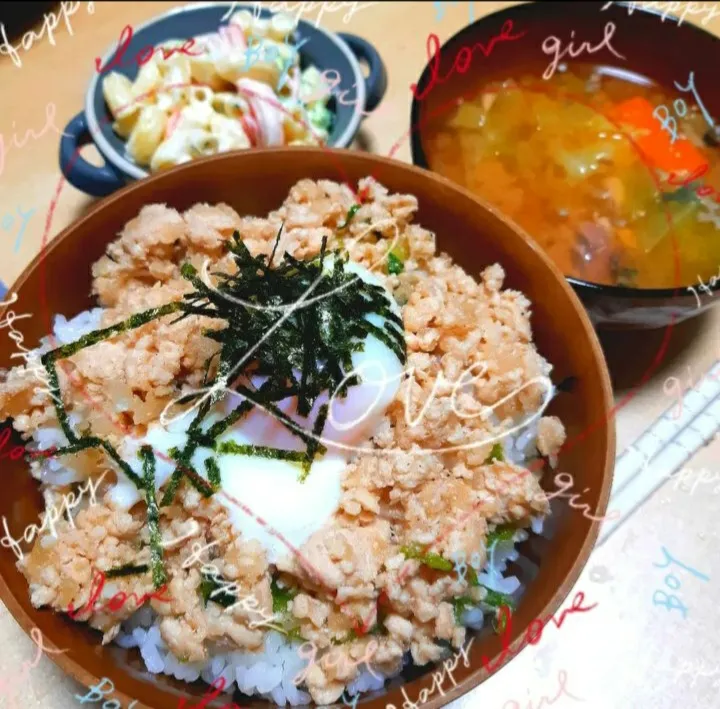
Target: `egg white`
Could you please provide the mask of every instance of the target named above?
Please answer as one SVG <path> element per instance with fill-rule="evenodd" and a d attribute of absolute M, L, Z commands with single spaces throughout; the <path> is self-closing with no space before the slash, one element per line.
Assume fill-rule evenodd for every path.
<path fill-rule="evenodd" d="M 397 393 L 403 373 L 403 365 L 391 349 L 373 335 L 365 337 L 363 349 L 352 354 L 352 363 L 361 380 L 359 384 L 349 387 L 344 398 L 333 397 L 321 439 L 328 452 L 315 458 L 309 473 L 301 483 L 301 465 L 290 461 L 252 455 L 218 454 L 206 447 L 198 447 L 191 460 L 194 471 L 207 480 L 205 460 L 214 455 L 220 471 L 221 487 L 216 499 L 226 507 L 230 520 L 241 537 L 261 541 L 271 564 L 300 546 L 329 520 L 338 509 L 342 492 L 341 483 L 345 468 L 356 450 L 369 450 L 368 439 Z M 143 437 L 126 438 L 119 453 L 138 475 L 142 476 L 142 466 L 137 454 L 142 445 L 151 445 L 156 457 L 155 483 L 158 491 L 167 483 L 177 464 L 168 456 L 171 448 L 183 449 L 187 441 L 187 431 L 195 415 L 194 411 L 175 419 L 166 426 L 154 422 Z M 306 444 L 270 413 L 257 406 L 251 412 L 216 439 L 219 444 L 225 441 L 299 451 L 305 450 Z M 330 401 L 332 392 L 322 392 L 306 418 L 297 414 L 297 397 L 289 397 L 275 404 L 304 432 L 311 433 L 321 407 Z M 110 494 L 115 505 L 127 510 L 142 499 L 142 492 L 118 469 L 118 480 Z M 243 396 L 227 393 L 204 418 L 203 431 L 241 404 Z M 382 285 L 380 280 L 366 269 L 351 262 L 345 266 L 365 281 Z M 385 320 L 381 315 L 371 314 L 366 318 L 381 328 Z M 388 292 L 393 311 L 399 314 L 399 308 Z M 256 377 L 252 383 L 258 387 L 263 381 Z"/>

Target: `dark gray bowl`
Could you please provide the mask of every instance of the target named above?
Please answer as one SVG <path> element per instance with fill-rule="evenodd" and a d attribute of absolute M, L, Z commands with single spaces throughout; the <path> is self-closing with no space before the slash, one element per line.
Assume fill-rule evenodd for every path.
<path fill-rule="evenodd" d="M 300 19 L 295 35 L 296 42 L 308 39 L 299 52 L 302 66 L 313 64 L 321 71 L 335 69 L 342 79 L 335 88 L 339 92 L 346 91 L 345 104 L 332 97 L 328 105 L 334 117 L 328 146 L 347 147 L 353 140 L 362 120 L 361 110 L 373 111 L 381 101 L 387 88 L 387 73 L 379 54 L 371 44 L 357 36 L 344 33 L 334 34 Z M 102 81 L 108 73 L 98 74 L 95 69 L 86 93 L 85 109 L 74 117 L 64 129 L 60 145 L 60 167 L 67 180 L 75 187 L 93 196 L 106 196 L 133 180 L 145 178 L 150 172 L 125 157 L 125 141 L 112 131 L 112 117 L 105 104 L 102 92 Z M 154 46 L 167 40 L 188 38 L 216 31 L 233 3 L 217 3 L 209 6 L 188 6 L 172 10 L 132 29 L 133 35 L 122 61 L 123 67 L 112 69 L 134 80 L 140 69 L 134 57 L 146 46 Z M 79 155 L 80 148 L 93 141 L 106 163 L 101 167 L 93 165 Z M 102 68 L 115 54 L 115 45 L 102 56 Z M 368 78 L 363 77 L 360 61 L 366 62 L 369 68 Z M 266 9 L 260 9 L 260 17 L 269 17 L 273 14 Z M 232 9 L 254 11 L 252 6 L 238 6 Z"/>

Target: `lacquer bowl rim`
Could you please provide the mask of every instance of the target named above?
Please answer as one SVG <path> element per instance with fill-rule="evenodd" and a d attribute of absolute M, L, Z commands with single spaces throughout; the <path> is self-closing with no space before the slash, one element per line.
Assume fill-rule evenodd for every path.
<path fill-rule="evenodd" d="M 222 175 L 221 163 L 230 163 L 237 172 L 242 172 L 244 162 L 261 159 L 286 164 L 288 160 L 306 161 L 308 157 L 323 153 L 330 169 L 335 171 L 343 162 L 364 163 L 365 174 L 370 175 L 384 168 L 408 174 L 407 181 L 420 180 L 443 190 L 457 193 L 458 200 L 474 202 L 478 211 L 486 211 L 505 226 L 497 231 L 523 241 L 532 250 L 534 265 L 522 273 L 529 279 L 551 278 L 559 284 L 572 309 L 582 324 L 582 330 L 573 335 L 589 342 L 595 371 L 600 380 L 594 383 L 602 396 L 605 431 L 602 469 L 598 461 L 599 496 L 595 514 L 600 517 L 607 511 L 615 459 L 615 427 L 613 417 L 613 398 L 610 377 L 597 336 L 579 299 L 555 265 L 524 231 L 492 207 L 464 188 L 433 172 L 381 156 L 334 148 L 284 147 L 222 154 L 192 161 L 130 184 L 94 205 L 79 219 L 65 228 L 48 243 L 47 249 L 35 256 L 6 294 L 6 301 L 24 284 L 35 270 L 42 267 L 42 260 L 62 243 L 78 238 L 84 224 L 133 192 L 141 192 L 147 196 L 146 203 L 154 202 L 153 192 L 157 184 L 167 181 L 188 185 L 194 183 L 194 174 L 210 163 L 219 166 L 212 173 Z M 594 521 L 589 526 L 562 581 L 537 617 L 547 618 L 555 614 L 574 586 L 589 558 L 599 534 L 600 522 Z M 434 696 L 425 703 L 426 709 L 437 709 L 477 687 L 489 674 L 479 661 L 473 664 L 472 672 L 455 687 Z M 20 626 L 28 635 L 35 626 L 33 616 L 45 611 L 34 609 L 29 613 L 16 601 L 8 580 L 0 574 L 0 598 Z M 400 688 L 419 690 L 431 682 L 430 672 L 421 677 L 409 680 L 398 686 L 386 689 L 384 695 L 364 701 L 364 706 L 378 708 L 391 703 L 400 706 L 403 699 Z M 86 687 L 97 684 L 100 679 L 84 668 L 82 664 L 62 654 L 49 654 L 50 659 L 66 673 Z M 511 646 L 512 656 L 501 661 L 500 666 L 512 660 L 523 641 L 522 632 Z M 122 701 L 124 707 L 135 699 L 116 689 L 112 697 Z M 168 697 L 167 689 L 158 683 L 150 689 L 155 697 Z M 23 583 L 23 592 L 27 591 L 25 578 L 17 570 L 17 577 L 12 582 L 13 587 Z M 135 709 L 162 709 L 154 700 L 152 706 L 136 701 Z M 68 288 L 85 288 L 85 283 L 72 279 L 68 283 Z M 562 329 L 562 325 L 550 318 L 550 329 Z M 115 238 L 115 234 L 107 233 L 107 244 Z M 49 642 L 46 647 L 57 650 L 55 643 Z M 498 241 L 499 236 L 487 236 L 488 240 Z M 451 219 L 453 209 L 451 205 L 446 208 Z M 437 240 L 441 252 L 442 236 Z M 262 186 L 258 180 L 256 189 L 261 190 Z"/>

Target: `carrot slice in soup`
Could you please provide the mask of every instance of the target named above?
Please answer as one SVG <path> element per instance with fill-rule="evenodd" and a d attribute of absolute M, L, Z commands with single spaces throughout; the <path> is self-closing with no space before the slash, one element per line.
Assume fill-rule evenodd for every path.
<path fill-rule="evenodd" d="M 642 97 L 635 97 L 613 106 L 609 112 L 611 117 L 618 122 L 628 124 L 638 128 L 660 129 L 660 123 L 653 117 L 654 108 L 648 100 Z"/>
<path fill-rule="evenodd" d="M 628 228 L 619 228 L 615 230 L 620 241 L 626 248 L 631 249 L 637 249 L 637 245 L 638 247 L 636 236 L 633 230 Z"/>
<path fill-rule="evenodd" d="M 661 122 L 653 115 L 655 108 L 646 98 L 635 97 L 613 107 L 609 116 L 619 123 L 630 126 L 637 130 L 631 131 L 631 136 L 640 150 L 654 166 L 668 172 L 693 171 L 707 164 L 705 158 L 689 140 L 680 137 L 672 144 L 670 134 L 662 128 Z"/>

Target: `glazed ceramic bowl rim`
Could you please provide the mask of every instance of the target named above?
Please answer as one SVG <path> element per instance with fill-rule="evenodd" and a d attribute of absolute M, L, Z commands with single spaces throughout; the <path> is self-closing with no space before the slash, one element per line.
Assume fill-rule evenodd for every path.
<path fill-rule="evenodd" d="M 692 296 L 690 288 L 697 289 L 698 285 L 692 284 L 661 288 L 644 288 L 596 283 L 563 273 L 564 279 L 574 286 L 594 292 L 601 292 L 611 297 L 663 299 Z M 536 12 L 541 3 L 524 2 L 499 9 L 485 15 L 465 26 L 446 40 L 437 52 L 442 56 L 443 50 L 452 45 L 456 45 L 462 36 L 474 34 L 483 23 L 494 18 L 500 17 L 504 14 L 520 11 L 521 8 L 535 7 Z M 417 125 L 419 129 L 412 132 L 411 141 L 411 151 L 413 164 L 424 169 L 431 170 L 421 141 L 422 123 L 419 117 L 422 102 L 413 95 L 410 113 L 410 126 Z M 636 3 L 633 12 L 638 11 L 662 17 L 658 8 L 647 8 Z M 720 39 L 708 31 L 703 27 L 687 22 L 685 26 L 692 28 L 713 39 L 720 41 Z M 416 85 L 420 87 L 430 70 L 430 60 L 424 66 Z M 713 286 L 706 285 L 712 292 L 720 291 L 720 277 Z M 631 3 L 622 1 L 612 5 L 626 10 Z M 503 217 L 525 232 L 509 215 L 502 213 Z M 627 12 L 628 23 L 633 14 Z M 670 21 L 674 22 L 677 18 L 670 16 Z"/>
<path fill-rule="evenodd" d="M 85 96 L 85 115 L 91 136 L 101 154 L 119 171 L 135 179 L 143 179 L 149 177 L 151 173 L 128 159 L 116 150 L 104 136 L 95 112 L 94 101 L 99 81 L 106 78 L 107 74 L 94 71 Z M 319 32 L 338 48 L 346 58 L 352 69 L 357 92 L 357 105 L 365 107 L 366 91 L 365 80 L 359 62 L 341 39 L 321 27 L 313 25 L 313 29 Z M 253 5 L 241 5 L 231 2 L 217 2 L 210 5 L 198 3 L 175 8 L 156 16 L 133 28 L 134 35 L 147 28 L 180 14 L 215 7 L 219 8 L 236 6 L 238 10 L 247 9 Z M 352 140 L 361 124 L 362 112 L 355 110 L 345 131 L 332 143 L 333 147 L 346 147 Z M 110 48 L 102 57 L 101 66 L 105 66 L 115 53 L 117 46 Z"/>
<path fill-rule="evenodd" d="M 406 162 L 364 152 L 327 148 L 296 146 L 232 152 L 198 159 L 150 176 L 147 180 L 134 181 L 95 204 L 78 219 L 65 227 L 32 260 L 8 290 L 9 296 L 24 285 L 34 270 L 40 268 L 44 257 L 63 241 L 77 239 L 80 225 L 123 199 L 132 191 L 145 191 L 151 197 L 154 182 L 170 179 L 178 172 L 186 172 L 185 182 L 192 182 L 193 172 L 210 162 L 241 161 L 259 153 L 269 155 L 281 153 L 287 157 L 295 153 L 324 153 L 329 163 L 342 160 L 345 154 L 354 160 L 367 161 L 368 174 L 377 174 L 378 168 L 384 165 L 405 173 L 418 174 L 424 182 L 439 184 L 475 203 L 477 209 L 487 211 L 528 247 L 537 263 L 543 264 L 558 284 L 568 301 L 569 306 L 579 319 L 581 333 L 575 335 L 586 340 L 598 369 L 599 379 L 594 386 L 598 386 L 603 400 L 603 411 L 598 413 L 607 431 L 604 449 L 604 463 L 598 483 L 596 514 L 605 515 L 608 507 L 615 460 L 616 433 L 614 416 L 608 416 L 606 412 L 613 412 L 613 398 L 609 372 L 603 356 L 598 337 L 580 300 L 555 264 L 521 227 L 508 219 L 494 207 L 465 188 L 436 173 Z M 592 521 L 573 554 L 573 559 L 541 609 L 541 618 L 556 614 L 569 595 L 587 564 L 598 537 L 601 522 Z M 516 656 L 523 643 L 523 635 L 509 645 L 509 657 L 501 650 L 496 657 L 504 658 L 499 666 L 489 674 L 480 661 L 473 662 L 470 674 L 455 686 L 434 695 L 423 705 L 425 709 L 436 709 L 474 690 Z M 29 612 L 16 601 L 7 579 L 0 574 L 0 599 L 27 635 L 34 626 L 33 614 L 44 612 L 34 608 Z M 87 686 L 100 680 L 87 669 L 82 661 L 63 654 L 49 654 L 49 658 L 67 674 Z M 404 680 L 398 687 L 385 687 L 384 704 L 390 693 L 410 686 L 420 678 Z M 133 699 L 117 688 L 113 697 L 122 701 L 123 706 L 130 704 Z M 532 280 L 538 271 L 529 260 L 525 274 Z M 552 330 L 558 328 L 548 316 L 548 327 Z M 138 709 L 149 707 L 138 700 Z M 451 215 L 451 207 L 445 210 Z M 113 237 L 107 236 L 107 244 Z"/>

